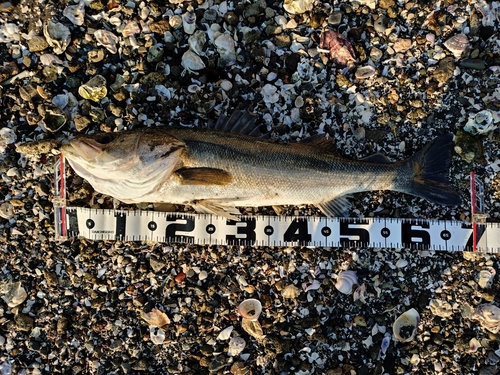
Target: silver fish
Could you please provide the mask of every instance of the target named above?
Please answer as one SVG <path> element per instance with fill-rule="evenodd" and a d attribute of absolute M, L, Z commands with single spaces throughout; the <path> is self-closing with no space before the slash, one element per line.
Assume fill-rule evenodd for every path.
<path fill-rule="evenodd" d="M 247 112 L 235 111 L 230 118 L 222 118 L 212 128 L 198 129 L 161 127 L 87 136 L 79 135 L 60 149 L 76 173 L 87 180 L 97 192 L 112 196 L 125 203 L 157 202 L 190 205 L 198 212 L 218 214 L 233 220 L 238 213 L 237 206 L 272 206 L 314 204 L 326 215 L 331 217 L 343 214 L 349 207 L 348 196 L 353 193 L 376 190 L 392 190 L 414 195 L 442 205 L 459 205 L 462 199 L 449 185 L 444 174 L 450 165 L 453 142 L 452 133 L 439 137 L 408 160 L 392 163 L 380 155 L 365 160 L 351 160 L 340 158 L 329 151 L 324 138 L 292 144 L 281 144 L 254 137 L 255 118 Z"/>

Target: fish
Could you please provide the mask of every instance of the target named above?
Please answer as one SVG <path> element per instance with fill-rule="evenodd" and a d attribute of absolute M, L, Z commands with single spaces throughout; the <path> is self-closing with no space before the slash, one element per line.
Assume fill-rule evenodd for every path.
<path fill-rule="evenodd" d="M 450 185 L 445 175 L 451 163 L 454 135 L 450 133 L 441 135 L 407 160 L 392 162 L 379 153 L 358 161 L 344 158 L 335 154 L 332 141 L 322 136 L 311 137 L 295 143 L 280 143 L 257 137 L 260 132 L 256 124 L 256 118 L 247 111 L 235 110 L 230 117 L 223 116 L 215 123 L 204 128 L 179 128 L 164 126 L 90 135 L 79 135 L 62 145 L 60 150 L 76 173 L 89 182 L 97 192 L 111 196 L 125 203 L 164 203 L 190 205 L 198 212 L 219 215 L 235 221 L 240 213 L 238 207 L 301 205 L 315 205 L 328 217 L 344 216 L 350 206 L 349 199 L 354 193 L 378 190 L 389 190 L 413 195 L 444 206 L 455 206 L 461 204 L 461 197 Z"/>

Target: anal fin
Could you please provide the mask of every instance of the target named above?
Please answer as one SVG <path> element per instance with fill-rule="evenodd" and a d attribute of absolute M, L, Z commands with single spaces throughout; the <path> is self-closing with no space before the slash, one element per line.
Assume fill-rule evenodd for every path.
<path fill-rule="evenodd" d="M 237 215 L 241 215 L 241 212 L 235 207 L 233 202 L 213 200 L 199 200 L 190 204 L 198 213 L 202 213 L 218 215 L 234 221 L 238 221 L 241 219 Z"/>
<path fill-rule="evenodd" d="M 351 195 L 343 195 L 326 202 L 323 202 L 315 205 L 326 215 L 331 218 L 336 217 L 344 217 L 348 215 L 349 209 L 351 205 L 348 199 L 352 197 Z"/>
<path fill-rule="evenodd" d="M 232 180 L 232 175 L 228 172 L 221 169 L 208 168 L 204 167 L 200 167 L 198 168 L 183 168 L 176 171 L 175 172 L 181 180 L 182 184 L 187 185 L 225 185 L 229 184 Z"/>

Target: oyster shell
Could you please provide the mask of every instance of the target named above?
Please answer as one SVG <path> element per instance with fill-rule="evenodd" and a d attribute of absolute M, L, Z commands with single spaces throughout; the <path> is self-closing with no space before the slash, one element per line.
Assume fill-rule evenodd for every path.
<path fill-rule="evenodd" d="M 236 63 L 235 43 L 231 35 L 227 34 L 223 34 L 215 39 L 214 43 L 220 56 L 219 66 L 223 67 L 233 65 Z"/>
<path fill-rule="evenodd" d="M 360 80 L 369 78 L 372 76 L 376 73 L 376 69 L 372 66 L 371 65 L 368 65 L 360 67 L 356 70 L 355 75 L 356 79 Z"/>
<path fill-rule="evenodd" d="M 447 301 L 440 299 L 432 299 L 429 304 L 429 307 L 432 313 L 437 316 L 444 318 L 447 318 L 453 315 L 453 310 L 451 305 Z"/>
<path fill-rule="evenodd" d="M 119 41 L 119 39 L 116 35 L 109 31 L 105 30 L 97 30 L 94 34 L 95 37 L 98 43 L 99 44 L 105 47 L 110 53 L 115 54 L 117 53 L 117 46 L 116 46 Z"/>
<path fill-rule="evenodd" d="M 469 133 L 476 135 L 477 134 L 485 134 L 490 132 L 494 130 L 498 127 L 493 121 L 493 116 L 490 110 L 484 110 L 479 112 L 474 115 L 469 115 L 470 118 L 464 127 L 464 130 Z"/>
<path fill-rule="evenodd" d="M 412 308 L 399 316 L 396 320 L 393 325 L 393 332 L 396 339 L 401 342 L 408 342 L 412 341 L 416 333 L 420 317 L 417 311 L 413 308 Z"/>
<path fill-rule="evenodd" d="M 259 317 L 262 311 L 262 306 L 260 301 L 256 299 L 247 299 L 240 303 L 238 307 L 238 311 L 239 315 L 243 317 L 244 319 L 256 321 Z"/>
<path fill-rule="evenodd" d="M 500 329 L 500 308 L 494 305 L 488 304 L 482 304 L 477 307 L 472 317 L 474 319 L 479 321 L 482 327 L 494 334 L 498 333 Z"/>
<path fill-rule="evenodd" d="M 259 322 L 244 318 L 243 320 L 242 318 L 242 328 L 249 334 L 258 340 L 260 340 L 264 338 L 264 336 L 262 328 Z"/>
<path fill-rule="evenodd" d="M 43 32 L 48 44 L 52 47 L 55 54 L 62 54 L 66 49 L 71 40 L 71 34 L 69 28 L 61 23 L 55 23 L 49 20 L 44 26 Z"/>
<path fill-rule="evenodd" d="M 358 283 L 358 279 L 355 271 L 350 270 L 346 270 L 339 273 L 335 286 L 338 291 L 344 294 L 351 294 L 354 286 L 359 284 Z"/>
<path fill-rule="evenodd" d="M 19 305 L 26 300 L 27 296 L 26 290 L 22 287 L 21 282 L 14 282 L 12 283 L 7 283 L 0 286 L 0 291 L 3 295 L 2 298 L 5 302 L 11 308 L 15 307 Z"/>
<path fill-rule="evenodd" d="M 85 9 L 84 2 L 80 1 L 78 4 L 74 5 L 67 6 L 63 11 L 63 15 L 67 18 L 75 25 L 79 26 L 83 25 L 84 21 L 85 13 Z"/>
<path fill-rule="evenodd" d="M 456 59 L 460 59 L 462 56 L 463 52 L 469 48 L 470 46 L 469 41 L 466 35 L 464 34 L 458 34 L 454 36 L 453 36 L 444 42 L 444 46 L 451 52 L 452 52 L 454 56 Z"/>
<path fill-rule="evenodd" d="M 86 83 L 79 87 L 78 92 L 84 99 L 92 100 L 93 101 L 98 102 L 102 99 L 107 95 L 106 80 L 102 75 L 97 75 L 91 79 Z"/>
<path fill-rule="evenodd" d="M 283 298 L 292 299 L 293 299 L 297 298 L 300 293 L 301 292 L 299 288 L 292 284 L 288 285 L 282 289 L 281 294 Z"/>
<path fill-rule="evenodd" d="M 183 54 L 181 63 L 184 68 L 189 71 L 197 71 L 205 68 L 205 65 L 202 60 L 197 54 L 190 50 L 188 50 Z"/>

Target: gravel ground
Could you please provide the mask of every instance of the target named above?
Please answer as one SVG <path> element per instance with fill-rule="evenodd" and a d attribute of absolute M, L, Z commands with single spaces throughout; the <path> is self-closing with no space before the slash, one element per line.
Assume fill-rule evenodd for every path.
<path fill-rule="evenodd" d="M 410 156 L 439 134 L 454 132 L 457 146 L 449 178 L 465 200 L 461 207 L 445 208 L 403 194 L 375 192 L 355 195 L 350 216 L 366 216 L 470 220 L 469 173 L 473 169 L 485 185 L 485 209 L 491 221 L 499 222 L 500 135 L 496 129 L 499 120 L 500 76 L 498 1 L 425 1 L 363 0 L 352 2 L 297 0 L 180 2 L 103 0 L 75 2 L 38 1 L 0 2 L 0 174 L 0 360 L 2 374 L 191 374 L 195 373 L 268 374 L 497 374 L 500 360 L 498 256 L 491 255 L 386 249 L 361 249 L 209 247 L 146 243 L 94 242 L 82 239 L 55 242 L 52 199 L 54 188 L 53 166 L 57 158 L 50 150 L 71 134 L 160 126 L 201 126 L 236 108 L 251 110 L 262 130 L 281 142 L 294 142 L 310 135 L 328 134 L 340 154 L 357 159 L 379 151 L 396 161 Z M 94 194 L 91 187 L 68 169 L 69 203 L 73 206 L 110 207 L 113 199 Z M 413 308 L 421 315 L 414 336 L 407 342 L 396 341 L 394 320 Z M 263 304 L 257 323 L 241 320 L 237 305 L 252 297 Z M 313 207 L 290 207 L 287 214 L 316 215 Z M 31 141 L 43 141 L 38 147 L 19 154 L 15 147 Z M 269 208 L 243 210 L 249 214 L 269 213 Z M 399 333 L 408 338 L 414 329 L 407 326 Z"/>

